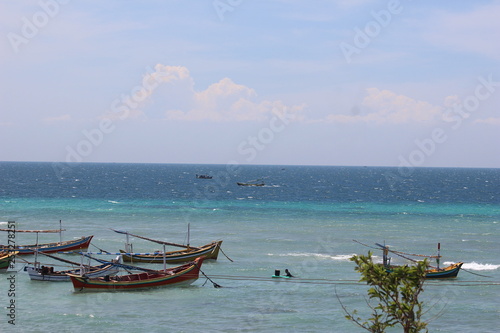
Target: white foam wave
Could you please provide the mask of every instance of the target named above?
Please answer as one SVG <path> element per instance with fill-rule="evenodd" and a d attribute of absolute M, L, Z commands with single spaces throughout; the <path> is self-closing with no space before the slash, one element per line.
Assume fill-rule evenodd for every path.
<path fill-rule="evenodd" d="M 268 255 L 270 256 L 274 256 L 274 255 L 282 257 L 303 257 L 323 259 L 337 260 L 344 261 L 349 261 L 349 260 L 354 254 L 333 255 L 316 253 L 291 253 L 277 254 L 273 254 L 269 253 Z"/>
<path fill-rule="evenodd" d="M 500 265 L 488 264 L 484 264 L 473 262 L 469 263 L 464 263 L 462 267 L 463 268 L 468 270 L 483 271 L 495 270 L 500 268 Z"/>
<path fill-rule="evenodd" d="M 108 200 L 109 203 L 118 204 L 121 202 L 110 200 Z"/>

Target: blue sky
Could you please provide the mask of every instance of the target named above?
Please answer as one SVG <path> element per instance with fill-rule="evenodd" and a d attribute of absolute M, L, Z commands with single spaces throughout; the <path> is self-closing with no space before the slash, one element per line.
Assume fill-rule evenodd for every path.
<path fill-rule="evenodd" d="M 140 1 L 93 1 L 39 0 L 39 1 L 0 1 L 0 141 L 0 161 L 99 162 L 338 165 L 361 165 L 415 167 L 500 167 L 499 141 L 500 135 L 500 42 L 500 1 L 331 1 L 268 0 Z"/>

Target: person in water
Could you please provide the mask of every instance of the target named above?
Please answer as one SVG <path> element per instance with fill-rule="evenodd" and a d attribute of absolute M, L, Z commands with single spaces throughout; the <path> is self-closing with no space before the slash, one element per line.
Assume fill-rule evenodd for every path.
<path fill-rule="evenodd" d="M 285 273 L 287 277 L 293 277 L 293 276 L 289 271 L 288 269 L 285 269 Z"/>

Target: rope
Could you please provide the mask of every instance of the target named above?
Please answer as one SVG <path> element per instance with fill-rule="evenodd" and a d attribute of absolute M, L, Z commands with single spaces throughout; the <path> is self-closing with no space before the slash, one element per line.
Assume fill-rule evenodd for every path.
<path fill-rule="evenodd" d="M 476 275 L 481 277 L 492 278 L 492 276 L 488 276 L 472 272 L 468 270 L 462 268 L 460 269 L 471 274 Z"/>
<path fill-rule="evenodd" d="M 404 256 L 406 255 L 431 258 L 437 259 L 435 258 L 441 258 L 441 256 L 432 256 L 415 254 L 411 254 L 393 250 L 389 249 L 389 247 L 380 245 L 380 247 L 375 247 L 362 243 L 356 240 L 352 240 L 362 245 L 373 249 L 380 250 L 384 248 L 388 250 L 387 251 L 412 262 L 417 263 L 418 261 L 414 259 Z M 429 268 L 438 268 L 435 266 L 433 266 L 429 264 Z"/>
<path fill-rule="evenodd" d="M 92 243 L 90 244 L 102 252 L 105 252 L 107 254 L 111 254 L 111 253 L 98 247 Z"/>
<path fill-rule="evenodd" d="M 390 252 L 401 255 L 406 255 L 422 257 L 435 258 L 440 258 L 440 256 L 434 256 L 415 254 L 411 254 L 403 252 L 392 250 L 387 247 L 386 247 L 388 250 Z M 378 247 L 374 247 L 363 243 L 356 240 L 353 240 L 353 241 L 362 245 L 373 249 L 380 250 L 380 248 Z M 405 258 L 406 259 L 412 260 L 413 259 Z"/>
<path fill-rule="evenodd" d="M 353 240 L 353 241 L 369 248 L 376 249 L 376 250 L 380 250 L 380 248 L 371 246 L 363 243 L 359 241 L 355 240 Z"/>
<path fill-rule="evenodd" d="M 232 262 L 235 262 L 225 254 L 221 247 L 219 247 L 219 250 L 223 253 L 226 258 Z"/>
<path fill-rule="evenodd" d="M 221 288 L 222 286 L 216 283 L 211 279 L 201 270 L 200 266 L 195 262 L 194 264 L 198 267 L 199 271 L 203 274 L 203 276 L 207 278 L 207 281 L 209 281 L 213 284 L 214 288 Z"/>
<path fill-rule="evenodd" d="M 434 258 L 440 258 L 441 256 L 422 255 L 418 254 L 411 254 L 398 251 L 390 250 L 389 248 L 389 251 L 394 253 L 397 254 L 401 254 L 415 256 L 421 257 Z"/>
<path fill-rule="evenodd" d="M 257 276 L 226 275 L 216 275 L 212 274 L 210 275 L 213 279 L 215 277 L 222 280 L 247 281 L 273 282 L 282 281 L 285 283 L 299 283 L 314 284 L 351 285 L 355 285 L 366 284 L 357 280 L 346 280 L 324 279 L 304 279 L 300 278 L 286 279 L 278 279 L 269 277 Z M 463 281 L 452 279 L 439 279 L 435 280 L 431 279 L 426 279 L 425 282 L 427 285 L 444 286 L 442 285 L 459 286 L 496 286 L 500 285 L 500 281 L 473 281 L 467 280 Z M 204 274 L 207 278 L 209 277 Z"/>
<path fill-rule="evenodd" d="M 250 281 L 273 282 L 282 281 L 285 283 L 316 284 L 321 285 L 321 284 L 340 285 L 360 285 L 365 283 L 358 280 L 345 280 L 323 279 L 303 279 L 299 278 L 287 279 L 279 279 L 267 277 L 251 276 L 216 275 L 211 275 L 211 277 L 215 277 L 219 279 L 242 281 Z M 448 282 L 441 280 L 430 280 L 426 279 L 425 283 L 428 285 L 441 286 L 445 285 L 456 286 L 495 286 L 500 285 L 500 281 L 491 282 L 471 281 L 464 281 L 448 280 Z M 205 277 L 209 278 L 202 272 Z"/>

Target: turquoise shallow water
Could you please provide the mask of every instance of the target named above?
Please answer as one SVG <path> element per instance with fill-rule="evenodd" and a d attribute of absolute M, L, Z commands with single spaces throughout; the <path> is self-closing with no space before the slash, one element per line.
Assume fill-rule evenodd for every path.
<path fill-rule="evenodd" d="M 435 254 L 439 241 L 444 263 L 463 261 L 465 270 L 453 281 L 429 282 L 423 295 L 428 305 L 427 318 L 430 332 L 496 332 L 500 324 L 500 267 L 499 250 L 500 194 L 498 169 L 415 169 L 409 174 L 393 168 L 266 166 L 94 164 L 66 165 L 44 163 L 0 163 L 0 214 L 1 228 L 10 220 L 16 220 L 18 229 L 56 229 L 62 219 L 65 239 L 94 234 L 92 250 L 100 248 L 115 252 L 124 247 L 125 237 L 110 230 L 115 227 L 148 237 L 185 243 L 187 224 L 191 224 L 191 244 L 199 245 L 223 238 L 222 249 L 234 262 L 220 254 L 219 260 L 205 263 L 201 269 L 223 288 L 215 288 L 205 279 L 200 279 L 189 287 L 118 293 L 74 293 L 71 283 L 47 283 L 30 281 L 19 259 L 16 264 L 17 273 L 2 273 L 0 285 L 0 298 L 4 311 L 0 325 L 0 331 L 39 332 L 86 332 L 94 330 L 112 332 L 163 331 L 244 332 L 362 332 L 345 318 L 340 302 L 350 309 L 365 309 L 366 286 L 356 282 L 359 278 L 348 258 L 353 254 L 366 254 L 369 249 L 352 240 L 370 244 L 385 242 L 395 249 L 409 253 Z M 8 325 L 5 307 L 12 298 L 16 301 L 16 326 Z M 298 277 L 294 280 L 274 280 L 269 277 L 277 270 L 286 268 Z M 150 251 L 158 248 L 154 244 L 134 238 L 134 251 Z M 235 182 L 260 178 L 267 184 L 263 187 L 238 187 Z M 16 243 L 33 243 L 34 235 L 17 233 Z M 15 297 L 9 297 L 7 278 L 15 274 Z M 57 241 L 59 235 L 40 235 L 40 241 Z M 195 174 L 214 174 L 213 180 L 196 179 Z M 1 235 L 1 243 L 5 243 L 7 234 Z M 403 263 L 403 259 L 395 257 L 394 262 Z"/>

